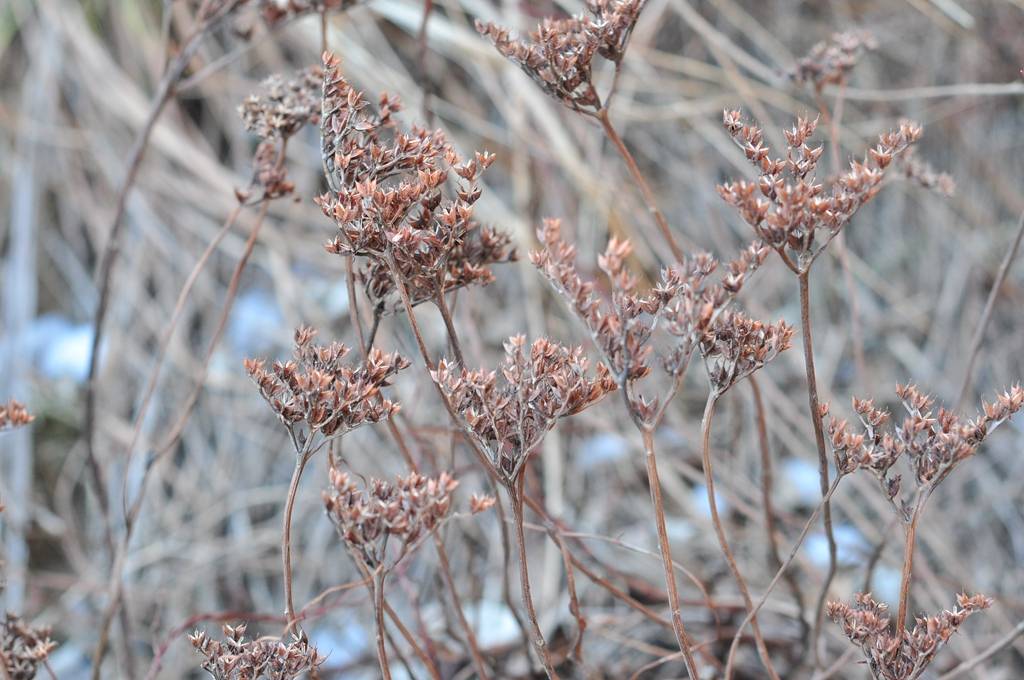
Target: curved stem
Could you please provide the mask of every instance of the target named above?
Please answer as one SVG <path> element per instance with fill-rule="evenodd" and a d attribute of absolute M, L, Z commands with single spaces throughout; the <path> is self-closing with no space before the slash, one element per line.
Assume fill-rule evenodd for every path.
<path fill-rule="evenodd" d="M 295 612 L 293 604 L 291 554 L 291 528 L 294 503 L 302 473 L 310 457 L 306 451 L 297 452 L 296 462 L 291 479 L 285 506 L 283 522 L 282 539 L 282 555 L 283 577 L 286 606 L 285 612 L 287 626 L 291 627 L 295 619 Z"/>
<path fill-rule="evenodd" d="M 741 593 L 748 612 L 753 612 L 754 606 L 745 580 L 740 571 L 727 539 L 718 511 L 714 488 L 713 468 L 710 453 L 710 436 L 715 406 L 720 395 L 713 391 L 708 398 L 702 420 L 702 457 L 707 494 L 712 523 L 722 551 Z M 773 680 L 780 680 L 771 662 L 756 616 L 751 614 L 750 622 L 758 652 L 769 675 Z"/>
<path fill-rule="evenodd" d="M 684 259 L 684 254 L 672 234 L 666 219 L 658 207 L 653 192 L 643 175 L 633 156 L 624 143 L 611 122 L 606 106 L 598 112 L 597 118 L 600 122 L 605 133 L 621 155 L 650 212 L 669 247 L 675 260 L 681 263 Z"/>
<path fill-rule="evenodd" d="M 692 643 L 685 629 L 681 615 L 681 608 L 667 531 L 665 514 L 652 431 L 649 427 L 641 427 L 647 475 L 654 512 L 660 552 L 671 613 L 672 627 L 686 666 L 689 677 L 696 680 L 700 677 L 691 649 Z"/>
<path fill-rule="evenodd" d="M 551 680 L 558 680 L 559 677 L 553 666 L 545 638 L 539 624 L 533 600 L 530 582 L 524 532 L 523 493 L 523 485 L 524 479 L 521 474 L 517 481 L 508 486 L 513 512 L 515 529 L 519 555 L 520 579 L 523 604 L 526 609 L 531 626 L 534 645 L 547 677 Z"/>
<path fill-rule="evenodd" d="M 801 323 L 810 415 L 814 429 L 815 439 L 818 453 L 820 486 L 822 497 L 826 498 L 829 487 L 829 463 L 819 409 L 819 400 L 814 363 L 810 311 L 809 269 L 803 269 L 798 274 L 800 302 Z M 824 527 L 829 553 L 829 567 L 816 604 L 814 625 L 811 640 L 816 669 L 820 669 L 821 665 L 820 652 L 818 648 L 824 614 L 824 603 L 837 569 L 837 547 L 833 531 L 830 503 L 826 499 L 822 511 Z"/>
<path fill-rule="evenodd" d="M 387 658 L 385 643 L 384 610 L 384 584 L 386 576 L 383 567 L 379 566 L 375 571 L 373 577 L 373 589 L 377 654 L 383 680 L 392 680 Z"/>

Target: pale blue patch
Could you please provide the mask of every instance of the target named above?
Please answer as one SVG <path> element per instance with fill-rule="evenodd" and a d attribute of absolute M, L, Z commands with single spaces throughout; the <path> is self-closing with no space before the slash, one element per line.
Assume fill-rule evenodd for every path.
<path fill-rule="evenodd" d="M 861 562 L 864 554 L 869 550 L 868 542 L 856 528 L 848 524 L 838 524 L 833 526 L 833 532 L 837 548 L 837 562 L 843 566 L 849 566 Z M 808 537 L 806 544 L 807 553 L 810 560 L 820 568 L 827 568 L 829 563 L 829 551 L 827 538 L 823 532 L 816 532 Z"/>
<path fill-rule="evenodd" d="M 576 461 L 585 469 L 591 469 L 624 458 L 629 450 L 629 442 L 623 437 L 614 433 L 599 433 L 585 439 L 580 446 Z"/>
<path fill-rule="evenodd" d="M 691 492 L 691 503 L 694 510 L 698 515 L 710 519 L 711 517 L 711 507 L 709 503 L 707 487 L 702 484 L 695 485 Z M 717 490 L 715 493 L 715 502 L 719 515 L 725 515 L 729 510 L 729 503 Z"/>
<path fill-rule="evenodd" d="M 235 302 L 229 320 L 228 337 L 234 349 L 244 356 L 258 355 L 272 349 L 275 343 L 289 334 L 283 332 L 284 316 L 274 296 L 267 291 L 257 289 L 243 292 Z"/>

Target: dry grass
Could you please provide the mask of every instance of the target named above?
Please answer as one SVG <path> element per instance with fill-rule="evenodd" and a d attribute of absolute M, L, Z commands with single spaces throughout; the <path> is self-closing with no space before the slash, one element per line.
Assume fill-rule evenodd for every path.
<path fill-rule="evenodd" d="M 1021 5 L 1014 0 L 802 3 L 731 0 L 648 0 L 643 6 L 599 0 L 581 20 L 582 4 L 501 5 L 444 0 L 401 0 L 270 2 L 213 0 L 125 3 L 13 0 L 0 9 L 0 297 L 0 490 L 7 618 L 0 660 L 7 676 L 164 678 L 314 675 L 318 677 L 569 678 L 1015 678 L 1024 673 L 1024 421 L 1007 418 L 1022 406 L 1022 269 L 1016 257 L 1024 224 Z"/>

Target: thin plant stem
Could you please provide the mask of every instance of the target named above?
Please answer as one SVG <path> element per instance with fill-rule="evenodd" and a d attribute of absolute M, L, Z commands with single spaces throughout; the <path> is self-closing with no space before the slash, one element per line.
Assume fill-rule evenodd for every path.
<path fill-rule="evenodd" d="M 756 375 L 749 375 L 748 380 L 752 392 L 758 441 L 761 457 L 761 482 L 762 500 L 765 517 L 765 526 L 769 542 L 769 557 L 775 570 L 781 568 L 782 563 L 778 532 L 772 499 L 773 493 L 773 465 L 767 427 L 766 414 L 758 379 Z M 787 570 L 785 577 L 797 608 L 802 633 L 801 638 L 805 644 L 811 628 L 805 618 L 805 604 L 803 592 L 794 574 Z"/>
<path fill-rule="evenodd" d="M 746 582 L 739 568 L 730 546 L 718 512 L 714 486 L 713 468 L 710 452 L 710 437 L 715 407 L 720 396 L 717 391 L 713 391 L 707 400 L 701 426 L 702 434 L 702 457 L 707 494 L 712 523 L 723 554 L 738 586 L 748 612 L 753 612 L 754 605 Z M 750 621 L 759 655 L 770 677 L 774 680 L 780 679 L 772 664 L 756 616 L 752 615 Z"/>
<path fill-rule="evenodd" d="M 897 630 L 901 635 L 906 627 L 914 553 L 916 540 L 916 533 L 920 518 L 927 500 L 927 492 L 919 497 L 910 520 L 905 531 L 905 541 L 898 609 L 896 621 Z"/>
<path fill-rule="evenodd" d="M 391 680 L 391 674 L 387 659 L 387 654 L 385 646 L 384 607 L 384 592 L 385 574 L 383 566 L 378 566 L 374 573 L 373 582 L 373 587 L 376 633 L 377 654 L 383 680 Z"/>
<path fill-rule="evenodd" d="M 813 424 L 819 462 L 819 475 L 822 498 L 827 497 L 829 486 L 829 464 L 820 414 L 819 399 L 814 362 L 810 313 L 809 269 L 805 268 L 798 272 L 801 324 L 810 416 Z M 816 603 L 814 626 L 811 637 L 811 644 L 816 670 L 821 668 L 820 651 L 818 647 L 824 616 L 824 603 L 837 569 L 837 547 L 833 531 L 830 501 L 825 501 L 822 511 L 824 529 L 828 545 L 829 559 L 829 567 Z"/>
<path fill-rule="evenodd" d="M 653 433 L 650 427 L 641 427 L 648 481 L 655 518 L 659 547 L 671 613 L 672 627 L 686 666 L 689 677 L 696 680 L 700 677 L 691 649 L 692 644 L 682 620 L 680 603 L 667 530 L 660 480 L 658 472 Z"/>
<path fill-rule="evenodd" d="M 307 450 L 296 452 L 296 461 L 289 487 L 284 511 L 282 535 L 282 569 L 286 607 L 285 611 L 287 624 L 290 628 L 295 618 L 295 613 L 293 601 L 293 585 L 291 559 L 291 528 L 294 503 L 298 487 L 302 474 L 310 456 Z"/>
<path fill-rule="evenodd" d="M 970 352 L 955 411 L 960 410 L 971 385 L 974 367 L 998 294 L 1004 283 L 1024 237 L 1024 212 L 1022 212 L 1018 220 L 1016 236 L 1010 249 L 1006 252 L 991 288 L 981 317 L 977 325 L 972 339 Z"/>
<path fill-rule="evenodd" d="M 524 477 L 521 473 L 519 478 L 507 487 L 511 501 L 518 549 L 521 592 L 522 600 L 530 622 L 534 645 L 541 663 L 547 676 L 551 680 L 558 680 L 559 677 L 553 666 L 546 641 L 540 627 L 534 604 L 530 583 L 524 531 L 523 492 Z"/>
<path fill-rule="evenodd" d="M 437 295 L 435 299 L 435 304 L 441 315 L 445 325 L 452 351 L 460 368 L 465 368 L 464 356 L 456 333 L 451 315 L 444 293 L 442 292 Z"/>
<path fill-rule="evenodd" d="M 737 628 L 731 644 L 728 656 L 725 676 L 726 680 L 730 680 L 736 652 L 740 643 L 742 631 L 763 606 L 781 578 L 786 574 L 788 569 L 795 559 L 811 528 L 815 523 L 824 506 L 835 492 L 843 476 L 837 476 L 831 486 L 827 495 L 821 500 L 805 523 L 787 558 L 778 569 L 761 597 Z"/>
<path fill-rule="evenodd" d="M 950 680 L 972 670 L 997 654 L 1015 642 L 1017 638 L 1024 634 L 1024 621 L 1021 621 L 1005 635 L 975 657 L 964 661 L 952 669 L 940 676 L 938 680 Z"/>
<path fill-rule="evenodd" d="M 440 564 L 440 569 L 444 583 L 451 596 L 458 620 L 466 639 L 478 677 L 482 680 L 488 680 L 489 676 L 486 664 L 483 659 L 476 637 L 468 620 L 455 584 L 445 546 L 441 537 L 434 532 L 434 541 Z"/>
<path fill-rule="evenodd" d="M 635 159 L 622 140 L 612 123 L 607 108 L 602 108 L 596 115 L 606 135 L 622 157 L 650 212 L 669 247 L 675 260 L 681 263 L 684 259 L 684 254 L 673 235 L 666 219 L 656 203 L 654 194 L 642 173 Z"/>

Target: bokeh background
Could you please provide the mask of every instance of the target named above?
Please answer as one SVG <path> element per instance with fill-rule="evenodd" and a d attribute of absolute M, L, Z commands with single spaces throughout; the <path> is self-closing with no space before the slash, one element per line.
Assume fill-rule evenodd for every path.
<path fill-rule="evenodd" d="M 198 626 L 215 633 L 226 612 L 251 613 L 252 630 L 274 634 L 282 607 L 279 548 L 282 503 L 293 463 L 287 438 L 241 369 L 245 356 L 285 357 L 296 325 L 310 323 L 326 338 L 354 344 L 343 260 L 322 249 L 334 228 L 311 201 L 323 188 L 318 135 L 309 128 L 290 142 L 286 161 L 296 199 L 273 202 L 232 302 L 227 290 L 256 215 L 245 211 L 195 280 L 136 443 L 128 452 L 154 358 L 182 286 L 250 180 L 255 138 L 244 130 L 235 108 L 266 76 L 318 63 L 321 24 L 315 13 L 268 28 L 253 2 L 204 40 L 154 130 L 130 194 L 101 352 L 96 441 L 116 536 L 154 453 L 198 394 L 174 450 L 155 467 L 123 568 L 127 623 L 117 625 L 103 677 L 143 677 L 157 649 L 167 646 L 158 678 L 189 677 L 199 664 L 182 631 Z M 909 117 L 925 125 L 916 156 L 956 180 L 952 197 L 894 178 L 846 232 L 847 273 L 837 257 L 825 257 L 814 270 L 812 313 L 822 396 L 847 415 L 852 394 L 891 404 L 896 384 L 912 380 L 952 406 L 957 402 L 976 328 L 1024 207 L 1024 4 L 1018 0 L 648 0 L 626 58 L 612 117 L 656 190 L 660 205 L 684 245 L 728 257 L 750 238 L 745 226 L 714 192 L 716 183 L 752 172 L 719 123 L 723 108 L 739 108 L 763 125 L 773 147 L 796 116 L 816 115 L 820 101 L 788 75 L 799 57 L 837 30 L 867 30 L 877 43 L 849 76 L 839 134 L 841 164 L 861 156 L 878 133 Z M 0 7 L 0 399 L 19 397 L 37 415 L 34 425 L 0 438 L 7 608 L 54 627 L 53 668 L 59 678 L 85 677 L 108 593 L 111 559 L 83 445 L 83 402 L 97 301 L 96 273 L 132 145 L 144 125 L 168 55 L 188 32 L 197 3 L 182 1 L 6 0 Z M 586 344 L 587 336 L 525 258 L 542 217 L 559 217 L 579 247 L 581 268 L 591 273 L 610 233 L 634 240 L 634 266 L 654 277 L 667 256 L 623 165 L 596 125 L 559 107 L 498 54 L 472 27 L 477 17 L 528 30 L 543 16 L 582 10 L 579 2 L 434 0 L 424 54 L 417 39 L 424 8 L 420 0 L 370 0 L 329 16 L 328 40 L 352 82 L 374 99 L 383 90 L 402 96 L 405 124 L 430 116 L 463 153 L 482 148 L 496 153 L 476 215 L 514 235 L 521 258 L 498 268 L 493 286 L 459 292 L 454 311 L 470 364 L 493 365 L 504 338 L 516 333 Z M 920 530 L 914 609 L 937 612 L 963 588 L 994 596 L 997 605 L 968 624 L 936 664 L 941 671 L 984 649 L 1024 620 L 1024 420 L 1007 425 L 939 490 Z M 634 593 L 661 581 L 639 441 L 618 401 L 611 400 L 556 429 L 533 467 L 547 504 Z M 658 437 L 674 555 L 705 583 L 734 625 L 742 608 L 710 528 L 696 441 L 706 386 L 696 370 Z M 818 472 L 798 347 L 760 373 L 775 464 L 775 501 L 786 551 L 816 502 Z M 769 581 L 759 485 L 761 470 L 749 392 L 730 392 L 714 428 L 718 481 L 733 544 L 756 593 Z M 901 556 L 901 536 L 871 479 L 852 477 L 834 499 L 842 568 L 833 593 L 846 599 L 866 582 L 879 599 L 895 602 Z M 501 551 L 493 515 L 453 522 L 445 539 L 484 647 L 515 644 L 519 633 L 500 596 Z M 671 636 L 577 576 L 589 623 L 585 645 L 599 677 L 621 678 L 672 649 Z M 296 509 L 296 597 L 304 603 L 357 575 L 322 511 L 323 461 L 304 477 Z M 997 293 L 964 407 L 1024 376 L 1024 265 L 1014 263 Z M 375 677 L 370 607 L 362 589 L 325 596 L 322 612 L 305 626 L 327 658 L 325 677 Z M 421 369 L 407 371 L 393 389 L 403 408 L 399 423 L 425 459 L 448 461 L 461 476 L 460 503 L 487 486 L 465 449 L 452 446 L 446 420 Z M 424 551 L 392 585 L 395 605 L 441 644 L 456 650 L 430 552 Z M 560 554 L 535 531 L 531 543 L 536 594 L 547 630 L 571 636 Z M 743 295 L 744 306 L 761 317 L 799 321 L 795 281 L 773 258 Z M 386 431 L 366 428 L 345 439 L 342 456 L 363 475 L 394 475 L 404 467 Z M 799 578 L 815 593 L 828 557 L 823 535 L 814 532 L 796 562 Z M 1024 637 L 974 672 L 974 678 L 1017 678 L 1024 674 Z M 789 597 L 781 587 L 769 602 L 763 627 L 782 641 L 795 632 Z M 417 357 L 405 319 L 387 317 L 378 344 Z M 429 310 L 420 313 L 433 352 L 444 352 L 444 328 Z M 684 582 L 687 620 L 708 622 L 698 590 Z M 828 659 L 841 659 L 846 641 L 829 625 Z M 835 677 L 867 678 L 865 669 L 850 662 Z M 226 331 L 205 360 L 227 302 Z M 745 677 L 757 677 L 756 656 L 744 653 Z M 831 108 L 838 92 L 833 86 L 821 98 Z"/>

